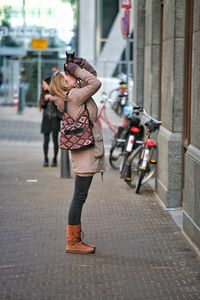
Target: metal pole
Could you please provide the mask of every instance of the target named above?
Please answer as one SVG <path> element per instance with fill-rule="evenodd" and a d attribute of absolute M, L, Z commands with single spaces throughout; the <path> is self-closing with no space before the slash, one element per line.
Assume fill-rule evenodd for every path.
<path fill-rule="evenodd" d="M 130 69 L 130 35 L 127 36 L 126 51 L 126 55 L 127 71 L 127 86 L 128 96 L 129 94 L 129 85 Z"/>
<path fill-rule="evenodd" d="M 41 50 L 38 50 L 38 70 L 37 74 L 38 74 L 37 78 L 38 76 L 37 81 L 37 97 L 38 101 L 39 101 L 41 89 L 41 80 L 42 82 L 41 75 Z"/>
<path fill-rule="evenodd" d="M 71 176 L 70 167 L 69 152 L 68 150 L 61 149 L 61 177 L 64 178 L 70 178 Z"/>
<path fill-rule="evenodd" d="M 128 9 L 126 9 L 125 14 L 127 27 L 126 42 L 126 55 L 127 71 L 127 89 L 129 95 L 129 84 L 130 68 L 130 10 Z"/>
<path fill-rule="evenodd" d="M 23 23 L 23 27 L 24 35 L 23 33 L 24 37 L 23 37 L 24 39 L 24 47 L 26 50 L 26 0 L 23 0 L 22 9 Z"/>

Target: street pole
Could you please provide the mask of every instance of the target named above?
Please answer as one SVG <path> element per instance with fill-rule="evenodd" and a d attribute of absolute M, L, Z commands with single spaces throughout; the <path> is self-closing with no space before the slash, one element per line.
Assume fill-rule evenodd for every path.
<path fill-rule="evenodd" d="M 41 89 L 41 79 L 42 81 L 41 76 L 41 50 L 38 50 L 38 69 L 37 76 L 38 74 L 37 79 L 37 100 L 39 101 Z"/>
<path fill-rule="evenodd" d="M 129 85 L 130 67 L 130 10 L 132 6 L 131 4 L 131 0 L 121 0 L 121 8 L 124 9 L 124 16 L 122 17 L 121 24 L 122 37 L 126 38 L 126 60 L 127 70 L 126 74 L 127 80 L 127 86 L 128 96 L 129 94 Z"/>
<path fill-rule="evenodd" d="M 128 33 L 126 40 L 126 56 L 127 72 L 127 89 L 129 95 L 129 84 L 130 68 L 130 36 Z"/>
<path fill-rule="evenodd" d="M 61 150 L 61 177 L 64 178 L 70 178 L 71 176 L 70 167 L 69 152 L 68 150 L 62 149 Z"/>

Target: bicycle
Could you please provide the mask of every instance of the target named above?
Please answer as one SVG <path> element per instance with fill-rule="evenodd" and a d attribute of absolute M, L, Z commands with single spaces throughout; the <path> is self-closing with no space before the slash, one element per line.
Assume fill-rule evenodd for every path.
<path fill-rule="evenodd" d="M 115 141 L 119 133 L 119 128 L 121 128 L 119 125 L 119 127 L 110 122 L 109 118 L 108 118 L 106 110 L 107 110 L 107 102 L 109 102 L 112 106 L 113 101 L 109 98 L 105 92 L 102 93 L 102 98 L 100 102 L 101 103 L 103 104 L 99 112 L 98 117 L 98 122 L 101 129 L 102 129 L 102 122 L 104 122 L 112 132 L 113 139 L 112 143 L 111 148 L 112 149 L 114 141 Z M 109 154 L 109 161 L 111 166 L 115 169 L 119 168 L 118 163 L 118 153 L 112 161 Z"/>
<path fill-rule="evenodd" d="M 143 141 L 136 141 L 139 145 L 129 156 L 126 161 L 123 168 L 122 173 L 122 177 L 129 186 L 136 188 L 136 193 L 139 193 L 141 186 L 148 182 L 154 175 L 155 173 L 157 161 L 157 150 L 156 141 L 152 137 L 152 133 L 159 129 L 162 122 L 155 119 L 149 115 L 147 113 L 143 107 L 137 107 L 140 111 L 142 113 L 150 120 L 145 123 L 145 135 Z"/>
<path fill-rule="evenodd" d="M 102 129 L 102 121 L 108 126 L 111 131 L 113 136 L 115 136 L 118 128 L 118 126 L 111 123 L 107 115 L 106 110 L 107 109 L 106 106 L 107 102 L 112 103 L 112 101 L 107 95 L 104 91 L 102 94 L 102 100 L 99 102 L 103 104 L 98 114 L 98 122 L 101 129 Z"/>
<path fill-rule="evenodd" d="M 102 93 L 102 98 L 100 102 L 101 103 L 103 104 L 99 112 L 98 117 L 98 122 L 101 129 L 102 127 L 102 122 L 104 122 L 108 127 L 111 130 L 113 138 L 110 150 L 109 157 L 109 162 L 112 168 L 115 169 L 119 169 L 119 168 L 121 164 L 122 151 L 126 140 L 124 136 L 124 131 L 127 126 L 127 118 L 124 118 L 122 126 L 118 126 L 111 123 L 107 115 L 107 103 L 110 103 L 112 106 L 113 100 L 109 98 L 105 92 Z"/>
<path fill-rule="evenodd" d="M 109 154 L 109 162 L 112 168 L 115 169 L 119 169 L 121 165 L 121 160 L 124 147 L 126 139 L 124 136 L 126 133 L 124 132 L 124 128 L 121 126 L 119 126 L 117 132 L 112 141 L 112 142 Z"/>
<path fill-rule="evenodd" d="M 137 111 L 132 109 L 132 105 L 128 104 L 130 105 L 126 107 L 124 107 L 128 109 L 126 114 L 125 109 L 124 110 L 125 120 L 123 124 L 123 125 L 118 128 L 118 131 L 112 143 L 111 150 L 110 148 L 109 161 L 111 166 L 115 169 L 120 169 L 120 173 L 122 171 L 123 167 L 124 164 L 128 156 L 132 151 L 134 149 L 139 145 L 135 143 L 137 140 L 141 140 L 143 137 L 143 131 L 144 133 L 143 127 L 140 123 L 140 118 L 138 118 L 138 113 Z M 131 106 L 131 110 L 130 112 L 130 108 Z"/>
<path fill-rule="evenodd" d="M 112 108 L 115 112 L 117 115 L 122 116 L 123 110 L 123 108 L 127 105 L 128 101 L 128 96 L 127 83 L 123 80 L 119 82 L 119 87 L 114 89 L 110 91 L 109 95 L 109 99 L 113 100 L 112 101 Z"/>

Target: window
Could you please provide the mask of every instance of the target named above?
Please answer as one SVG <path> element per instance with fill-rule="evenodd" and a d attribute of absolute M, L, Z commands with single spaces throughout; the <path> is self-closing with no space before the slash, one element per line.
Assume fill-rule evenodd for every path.
<path fill-rule="evenodd" d="M 184 112 L 183 121 L 183 145 L 186 150 L 190 142 L 191 117 L 191 94 L 192 72 L 192 59 L 193 29 L 193 18 L 194 0 L 187 0 L 186 7 L 186 15 L 185 36 L 185 66 L 184 87 L 184 105 L 183 114 Z"/>

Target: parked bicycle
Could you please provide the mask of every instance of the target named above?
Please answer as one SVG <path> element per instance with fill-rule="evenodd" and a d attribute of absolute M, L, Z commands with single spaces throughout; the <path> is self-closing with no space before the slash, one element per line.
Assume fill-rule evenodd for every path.
<path fill-rule="evenodd" d="M 121 80 L 118 87 L 110 91 L 109 95 L 109 99 L 113 100 L 112 101 L 112 108 L 116 113 L 117 115 L 122 116 L 123 110 L 123 108 L 127 105 L 128 101 L 128 92 L 127 83 L 123 80 Z"/>
<path fill-rule="evenodd" d="M 139 145 L 128 157 L 124 165 L 122 170 L 121 177 L 125 179 L 126 183 L 130 186 L 136 188 L 136 193 L 139 193 L 141 186 L 146 183 L 154 176 L 157 162 L 157 150 L 156 141 L 152 137 L 152 133 L 160 129 L 161 122 L 155 119 L 148 115 L 144 108 L 138 106 L 133 108 L 138 110 L 150 120 L 145 123 L 145 133 L 143 141 L 136 141 Z"/>
<path fill-rule="evenodd" d="M 109 161 L 111 166 L 115 169 L 120 169 L 120 173 L 126 160 L 129 155 L 138 145 L 136 142 L 138 140 L 142 140 L 143 136 L 144 130 L 143 126 L 140 124 L 139 111 L 131 109 L 133 107 L 129 105 L 124 108 L 124 116 L 125 116 L 123 125 L 118 127 L 118 131 L 115 137 L 112 142 L 111 149 L 110 147 Z"/>
<path fill-rule="evenodd" d="M 115 136 L 118 128 L 118 126 L 114 124 L 110 121 L 108 116 L 107 115 L 107 103 L 110 103 L 112 106 L 112 101 L 107 95 L 104 91 L 101 96 L 102 97 L 100 102 L 102 105 L 102 106 L 99 111 L 98 116 L 98 122 L 101 129 L 103 121 L 108 127 L 111 130 L 113 137 Z"/>

